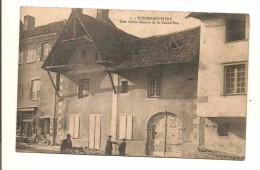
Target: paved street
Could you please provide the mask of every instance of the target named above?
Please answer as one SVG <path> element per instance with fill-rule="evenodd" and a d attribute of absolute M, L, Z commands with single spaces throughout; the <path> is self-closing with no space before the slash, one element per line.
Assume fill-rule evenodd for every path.
<path fill-rule="evenodd" d="M 36 144 L 18 143 L 16 146 L 16 151 L 19 152 L 37 153 L 51 153 L 56 154 L 60 153 L 60 146 L 54 145 L 54 146 L 41 143 Z M 71 154 L 75 154 L 92 155 L 103 155 L 105 154 L 101 151 L 93 149 L 87 148 L 85 148 L 73 147 L 73 152 L 72 150 Z M 114 155 L 116 155 L 115 153 Z"/>

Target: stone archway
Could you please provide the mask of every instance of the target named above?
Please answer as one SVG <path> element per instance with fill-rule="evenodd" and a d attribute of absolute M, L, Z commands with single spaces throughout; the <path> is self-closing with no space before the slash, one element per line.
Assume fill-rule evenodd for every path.
<path fill-rule="evenodd" d="M 176 157 L 181 157 L 182 151 L 181 146 L 182 148 L 182 123 L 179 117 L 172 113 L 166 112 L 158 112 L 150 117 L 147 123 L 147 154 L 151 156 L 155 156 Z"/>

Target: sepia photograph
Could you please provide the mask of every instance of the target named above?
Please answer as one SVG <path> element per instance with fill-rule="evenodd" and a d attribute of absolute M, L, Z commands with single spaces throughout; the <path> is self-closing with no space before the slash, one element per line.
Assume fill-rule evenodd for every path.
<path fill-rule="evenodd" d="M 16 152 L 117 156 L 140 157 L 162 157 L 244 161 L 245 157 L 248 77 L 249 35 L 250 15 L 243 13 L 169 12 L 161 11 L 67 8 L 35 7 L 22 6 L 20 10 L 19 55 L 17 95 L 16 146 Z"/>

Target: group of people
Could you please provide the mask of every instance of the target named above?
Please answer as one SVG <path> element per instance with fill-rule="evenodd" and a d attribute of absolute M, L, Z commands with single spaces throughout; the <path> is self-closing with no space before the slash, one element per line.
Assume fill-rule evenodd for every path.
<path fill-rule="evenodd" d="M 119 156 L 124 156 L 126 155 L 125 150 L 126 152 L 126 139 L 124 138 L 120 144 L 111 140 L 112 136 L 110 135 L 109 134 L 106 144 L 105 151 L 105 155 L 110 156 L 112 155 L 113 148 L 113 144 L 119 145 L 118 146 Z M 61 146 L 60 151 L 61 153 L 65 153 L 69 154 L 72 149 L 72 141 L 70 140 L 71 136 L 72 135 L 68 134 L 67 135 L 66 139 L 63 140 Z"/>
<path fill-rule="evenodd" d="M 126 147 L 126 141 L 125 137 L 124 139 L 121 140 L 123 140 L 120 144 L 111 140 L 112 136 L 110 135 L 109 134 L 106 144 L 106 148 L 105 155 L 110 156 L 112 155 L 113 146 L 111 145 L 115 144 L 119 146 L 119 148 L 118 146 L 119 156 L 125 156 L 126 154 L 125 155 Z"/>

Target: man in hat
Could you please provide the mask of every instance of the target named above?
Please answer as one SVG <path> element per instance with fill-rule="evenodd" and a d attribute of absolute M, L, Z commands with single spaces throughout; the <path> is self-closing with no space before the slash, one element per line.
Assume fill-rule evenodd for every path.
<path fill-rule="evenodd" d="M 62 141 L 61 148 L 60 149 L 61 153 L 70 153 L 70 152 L 72 148 L 72 141 L 70 140 L 71 136 L 70 134 L 65 135 L 68 137 Z"/>
<path fill-rule="evenodd" d="M 121 139 L 123 140 L 120 144 L 118 149 L 119 153 L 119 156 L 125 156 L 126 154 L 125 155 L 126 143 L 125 141 L 127 140 L 125 138 Z"/>
<path fill-rule="evenodd" d="M 106 148 L 105 155 L 110 156 L 112 155 L 112 151 L 113 149 L 112 144 L 115 144 L 120 145 L 118 143 L 111 140 L 112 136 L 110 135 L 109 134 L 107 141 L 106 146 L 105 150 Z"/>

